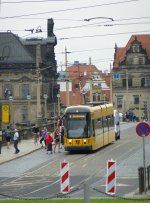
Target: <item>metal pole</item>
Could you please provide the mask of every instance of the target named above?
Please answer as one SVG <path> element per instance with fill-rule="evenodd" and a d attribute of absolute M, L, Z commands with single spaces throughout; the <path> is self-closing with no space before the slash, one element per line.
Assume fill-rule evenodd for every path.
<path fill-rule="evenodd" d="M 56 119 L 56 112 L 55 105 L 55 101 L 54 103 L 54 133 L 55 131 L 55 127 L 56 127 L 55 123 Z"/>
<path fill-rule="evenodd" d="M 60 115 L 60 96 L 58 96 L 58 118 Z"/>
<path fill-rule="evenodd" d="M 139 122 L 141 122 L 141 95 L 139 95 Z"/>
<path fill-rule="evenodd" d="M 84 203 L 90 203 L 90 196 L 89 191 L 89 187 L 87 183 L 84 183 Z"/>
<path fill-rule="evenodd" d="M 47 118 L 47 98 L 44 99 L 45 109 L 45 118 Z"/>
<path fill-rule="evenodd" d="M 92 79 L 92 74 L 90 70 L 90 78 L 89 76 L 90 84 L 90 102 L 93 102 L 93 91 L 92 86 L 93 88 L 92 84 L 93 80 Z"/>
<path fill-rule="evenodd" d="M 31 117 L 29 116 L 31 116 L 30 111 L 30 98 L 28 101 L 28 121 L 31 121 Z"/>
<path fill-rule="evenodd" d="M 41 119 L 42 115 L 41 114 L 41 100 L 40 99 L 41 91 L 40 87 L 41 89 L 40 84 L 40 65 L 39 67 L 40 59 L 40 45 L 39 43 L 36 47 L 36 66 L 37 70 L 36 68 L 37 74 L 37 120 Z"/>
<path fill-rule="evenodd" d="M 144 173 L 144 189 L 146 195 L 146 169 L 145 156 L 145 136 L 143 136 L 143 159 Z"/>
<path fill-rule="evenodd" d="M 68 107 L 70 105 L 69 102 L 70 104 L 69 99 L 69 81 L 67 79 L 66 84 L 66 106 Z"/>
<path fill-rule="evenodd" d="M 129 109 L 129 101 L 128 88 L 129 90 L 128 85 L 128 70 L 126 70 L 126 111 L 130 110 Z"/>
<path fill-rule="evenodd" d="M 10 113 L 11 111 L 10 118 L 10 123 L 14 122 L 13 121 L 13 112 L 12 99 L 10 102 Z"/>
<path fill-rule="evenodd" d="M 1 154 L 2 142 L 2 131 L 0 129 L 0 154 Z"/>
<path fill-rule="evenodd" d="M 112 74 L 111 63 L 110 65 L 110 102 L 112 103 L 113 102 L 113 98 L 112 87 Z"/>
<path fill-rule="evenodd" d="M 66 72 L 67 70 L 67 62 L 68 64 L 67 55 L 67 48 L 65 46 L 65 60 Z"/>

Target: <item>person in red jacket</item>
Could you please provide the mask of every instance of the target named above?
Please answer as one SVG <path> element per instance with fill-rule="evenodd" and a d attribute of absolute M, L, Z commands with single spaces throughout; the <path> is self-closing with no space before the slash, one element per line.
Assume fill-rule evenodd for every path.
<path fill-rule="evenodd" d="M 47 147 L 47 154 L 51 152 L 52 155 L 52 146 L 53 138 L 51 133 L 47 132 L 45 139 Z"/>

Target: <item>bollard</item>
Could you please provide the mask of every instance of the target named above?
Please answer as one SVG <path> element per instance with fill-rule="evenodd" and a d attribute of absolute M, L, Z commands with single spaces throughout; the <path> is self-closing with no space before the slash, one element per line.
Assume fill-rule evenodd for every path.
<path fill-rule="evenodd" d="M 0 155 L 1 153 L 2 141 L 2 131 L 0 131 Z"/>
<path fill-rule="evenodd" d="M 147 167 L 147 172 L 148 184 L 148 191 L 150 188 L 150 165 L 148 166 Z"/>
<path fill-rule="evenodd" d="M 84 203 L 90 203 L 90 196 L 89 191 L 90 193 L 89 187 L 87 183 L 84 183 Z"/>
<path fill-rule="evenodd" d="M 144 167 L 140 167 L 138 168 L 139 182 L 139 193 L 140 195 L 143 191 L 144 193 Z"/>

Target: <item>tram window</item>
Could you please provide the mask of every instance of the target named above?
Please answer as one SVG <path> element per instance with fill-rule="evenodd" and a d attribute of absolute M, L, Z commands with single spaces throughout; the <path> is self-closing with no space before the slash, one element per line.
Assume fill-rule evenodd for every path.
<path fill-rule="evenodd" d="M 102 118 L 98 118 L 100 119 L 96 119 L 94 122 L 95 130 L 95 134 L 96 136 L 103 133 L 103 123 Z"/>
<path fill-rule="evenodd" d="M 108 130 L 108 120 L 107 116 L 105 117 L 103 117 L 103 124 L 104 132 L 107 132 Z"/>
<path fill-rule="evenodd" d="M 108 116 L 108 124 L 109 130 L 113 129 L 114 127 L 114 117 L 115 116 L 112 115 Z"/>
<path fill-rule="evenodd" d="M 95 126 L 94 121 L 92 121 L 93 131 L 93 135 L 95 138 Z"/>
<path fill-rule="evenodd" d="M 89 135 L 88 131 L 88 127 L 86 119 L 71 118 L 67 120 L 67 131 L 68 137 L 73 138 L 88 137 Z"/>

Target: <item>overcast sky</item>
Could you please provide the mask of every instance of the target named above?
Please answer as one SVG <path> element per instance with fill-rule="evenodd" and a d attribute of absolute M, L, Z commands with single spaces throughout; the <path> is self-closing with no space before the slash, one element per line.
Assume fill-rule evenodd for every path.
<path fill-rule="evenodd" d="M 64 70 L 65 58 L 65 47 L 67 47 L 67 51 L 72 53 L 67 54 L 68 58 L 68 65 L 73 64 L 74 61 L 78 61 L 82 63 L 89 63 L 89 57 L 91 57 L 92 63 L 94 65 L 100 70 L 104 71 L 109 70 L 110 64 L 113 64 L 114 49 L 115 43 L 120 47 L 125 46 L 132 34 L 150 34 L 150 0 L 65 0 L 67 1 L 59 0 L 0 0 L 1 4 L 0 23 L 0 31 L 3 32 L 9 30 L 23 38 L 40 37 L 47 37 L 47 18 L 54 18 L 54 33 L 57 38 L 57 45 L 55 48 L 56 58 L 58 66 L 58 70 L 60 70 L 61 64 Z M 41 28 L 42 32 L 40 33 L 32 33 L 24 29 L 34 29 Z M 91 19 L 90 21 L 86 21 L 83 19 Z"/>

